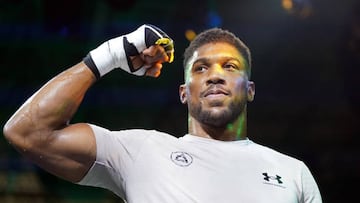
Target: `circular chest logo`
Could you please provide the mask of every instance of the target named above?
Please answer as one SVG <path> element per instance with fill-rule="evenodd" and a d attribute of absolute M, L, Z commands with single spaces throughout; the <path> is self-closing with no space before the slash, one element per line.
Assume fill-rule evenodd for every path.
<path fill-rule="evenodd" d="M 176 164 L 183 167 L 190 166 L 188 165 L 192 164 L 193 160 L 192 156 L 189 154 L 185 152 L 181 152 L 177 151 L 179 152 L 172 152 L 171 155 L 171 160 Z"/>

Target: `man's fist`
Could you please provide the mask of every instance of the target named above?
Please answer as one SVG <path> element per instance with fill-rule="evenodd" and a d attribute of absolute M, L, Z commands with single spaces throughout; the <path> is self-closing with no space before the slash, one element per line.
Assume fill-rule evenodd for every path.
<path fill-rule="evenodd" d="M 90 52 L 87 57 L 85 57 L 84 61 L 88 67 L 92 70 L 96 77 L 99 78 L 112 70 L 116 68 L 120 68 L 132 74 L 140 76 L 147 75 L 157 77 L 159 74 L 163 62 L 172 62 L 174 57 L 174 49 L 173 40 L 163 31 L 152 25 L 147 24 L 143 25 L 133 32 L 110 40 L 105 42 L 95 49 Z M 152 73 L 156 72 L 156 74 Z"/>

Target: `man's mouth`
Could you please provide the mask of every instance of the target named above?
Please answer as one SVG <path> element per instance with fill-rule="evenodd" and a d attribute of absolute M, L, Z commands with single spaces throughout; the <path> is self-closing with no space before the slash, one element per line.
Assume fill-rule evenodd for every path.
<path fill-rule="evenodd" d="M 205 91 L 204 90 L 203 97 L 217 97 L 226 96 L 230 95 L 230 92 L 220 87 L 215 86 L 210 88 Z"/>

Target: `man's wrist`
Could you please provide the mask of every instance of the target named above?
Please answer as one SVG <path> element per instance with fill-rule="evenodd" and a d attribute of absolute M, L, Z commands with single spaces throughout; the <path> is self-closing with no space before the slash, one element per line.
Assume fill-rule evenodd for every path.
<path fill-rule="evenodd" d="M 91 54 L 87 54 L 86 58 L 85 56 L 83 60 L 83 61 L 87 66 L 93 73 L 97 80 L 99 80 L 101 76 L 100 77 L 100 73 L 97 67 L 96 66 L 96 65 L 90 55 Z"/>

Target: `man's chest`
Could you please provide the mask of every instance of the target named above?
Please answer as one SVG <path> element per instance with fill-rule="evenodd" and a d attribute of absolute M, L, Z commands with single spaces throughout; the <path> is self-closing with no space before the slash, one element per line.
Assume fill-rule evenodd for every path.
<path fill-rule="evenodd" d="M 162 150 L 144 150 L 138 158 L 127 181 L 127 191 L 142 191 L 143 195 L 151 197 L 155 194 L 162 196 L 164 202 L 173 199 L 191 202 L 298 202 L 298 193 L 296 183 L 292 174 L 280 164 L 259 158 L 254 155 L 239 152 L 223 151 L 208 151 L 204 152 L 198 149 L 175 147 L 169 146 Z"/>

